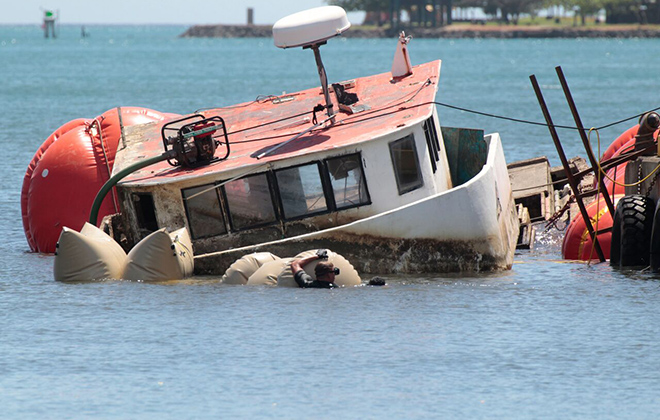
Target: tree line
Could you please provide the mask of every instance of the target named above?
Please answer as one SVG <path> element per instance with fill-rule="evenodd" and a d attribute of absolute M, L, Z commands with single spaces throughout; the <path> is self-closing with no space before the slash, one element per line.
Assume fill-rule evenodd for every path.
<path fill-rule="evenodd" d="M 575 18 L 575 23 L 584 25 L 589 17 L 594 17 L 604 9 L 607 23 L 636 23 L 641 24 L 660 23 L 660 1 L 652 0 L 328 0 L 330 4 L 341 6 L 348 11 L 366 11 L 364 24 L 381 26 L 388 24 L 393 27 L 398 27 L 401 20 L 402 12 L 407 13 L 410 23 L 422 26 L 440 26 L 452 24 L 452 8 L 480 8 L 492 20 L 497 20 L 503 23 L 517 24 L 521 15 L 535 16 L 542 8 L 551 11 L 566 11 Z"/>

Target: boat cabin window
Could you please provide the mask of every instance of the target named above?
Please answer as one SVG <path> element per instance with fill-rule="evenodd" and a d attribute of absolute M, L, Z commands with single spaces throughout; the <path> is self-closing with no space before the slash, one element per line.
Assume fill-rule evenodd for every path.
<path fill-rule="evenodd" d="M 138 226 L 141 231 L 152 232 L 158 230 L 158 225 L 155 212 L 155 208 L 152 194 L 148 193 L 137 193 L 133 195 L 134 208 L 136 213 Z"/>
<path fill-rule="evenodd" d="M 398 188 L 399 195 L 401 195 L 419 188 L 423 186 L 423 182 L 413 135 L 409 135 L 389 144 L 390 148 L 390 153 Z"/>
<path fill-rule="evenodd" d="M 328 209 L 321 176 L 320 167 L 319 163 L 315 163 L 279 170 L 275 172 L 283 212 L 285 219 L 295 219 L 327 211 Z"/>
<path fill-rule="evenodd" d="M 249 176 L 226 183 L 223 187 L 232 229 L 239 230 L 266 224 L 276 221 L 276 214 L 271 195 L 267 174 L 262 173 Z"/>
<path fill-rule="evenodd" d="M 369 204 L 370 200 L 365 181 L 362 167 L 360 154 L 355 154 L 342 156 L 325 160 L 332 188 L 336 209 L 344 209 L 361 205 Z"/>
<path fill-rule="evenodd" d="M 192 238 L 197 239 L 221 235 L 236 231 L 260 227 L 286 220 L 296 220 L 325 213 L 371 204 L 360 153 L 349 154 L 307 164 L 254 174 L 226 182 L 224 185 L 210 184 L 182 190 L 187 216 Z"/>
<path fill-rule="evenodd" d="M 227 233 L 225 222 L 221 207 L 217 188 L 212 188 L 215 184 L 208 184 L 182 190 L 184 201 L 192 236 L 194 238 L 203 238 Z"/>
<path fill-rule="evenodd" d="M 440 145 L 435 124 L 433 116 L 425 121 L 423 127 L 427 144 L 429 150 L 429 154 L 433 171 L 434 174 L 437 170 L 437 163 L 440 158 Z"/>

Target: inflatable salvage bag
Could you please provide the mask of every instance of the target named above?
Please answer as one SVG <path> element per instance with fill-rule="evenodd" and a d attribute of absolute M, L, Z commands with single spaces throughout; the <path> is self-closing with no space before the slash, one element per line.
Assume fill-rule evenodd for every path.
<path fill-rule="evenodd" d="M 340 269 L 340 274 L 336 276 L 334 282 L 337 286 L 342 287 L 358 286 L 362 284 L 359 275 L 351 263 L 342 256 L 332 251 L 328 250 L 328 262 L 332 262 L 335 267 Z M 280 273 L 277 279 L 278 286 L 289 287 L 298 287 L 298 284 L 294 280 L 290 263 L 288 263 Z M 314 270 L 317 264 L 320 260 L 316 260 L 309 263 L 303 267 L 304 271 L 315 279 L 316 279 Z M 318 249 L 302 252 L 292 259 L 300 259 L 315 255 Z"/>
<path fill-rule="evenodd" d="M 150 281 L 180 280 L 192 276 L 194 267 L 194 257 L 190 238 L 185 227 L 168 234 L 164 228 L 152 233 L 137 244 L 127 255 L 118 243 L 104 232 L 90 223 L 85 223 L 80 233 L 67 227 L 63 228 L 56 246 L 54 269 L 55 281 L 85 281 L 105 279 L 120 279 Z"/>
<path fill-rule="evenodd" d="M 126 262 L 127 257 L 120 245 L 104 232 L 90 223 L 85 223 L 80 232 L 64 227 L 57 242 L 54 266 L 54 275 L 56 281 L 79 281 L 121 278 Z"/>
<path fill-rule="evenodd" d="M 164 228 L 152 233 L 140 241 L 128 254 L 126 266 L 121 278 L 129 280 L 154 281 L 179 280 L 189 277 L 193 274 L 194 266 L 194 257 L 190 237 L 186 228 L 181 228 L 169 234 Z"/>
<path fill-rule="evenodd" d="M 109 110 L 93 119 L 76 119 L 61 126 L 48 137 L 37 151 L 29 164 L 24 177 L 21 194 L 21 209 L 25 235 L 31 250 L 35 252 L 50 253 L 55 252 L 55 246 L 63 225 L 75 230 L 81 229 L 89 217 L 89 212 L 97 192 L 111 176 L 118 144 L 121 137 L 121 130 L 125 127 L 153 122 L 161 122 L 175 115 L 138 107 L 123 107 Z M 118 200 L 113 196 L 109 196 L 102 202 L 99 212 L 99 220 L 108 215 L 120 212 Z"/>
<path fill-rule="evenodd" d="M 247 285 L 278 285 L 278 276 L 286 266 L 288 264 L 294 259 L 292 258 L 283 258 L 277 260 L 271 261 L 264 264 L 258 269 L 248 278 Z"/>
<path fill-rule="evenodd" d="M 228 268 L 222 278 L 222 283 L 226 284 L 241 285 L 247 284 L 250 277 L 260 268 L 267 263 L 280 260 L 280 258 L 268 252 L 260 252 L 258 253 L 248 254 L 237 260 Z"/>

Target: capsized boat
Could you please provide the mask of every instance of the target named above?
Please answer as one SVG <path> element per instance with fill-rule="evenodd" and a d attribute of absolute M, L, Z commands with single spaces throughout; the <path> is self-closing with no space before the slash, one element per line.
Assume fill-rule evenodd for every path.
<path fill-rule="evenodd" d="M 272 27 L 275 45 L 282 48 L 301 47 L 313 51 L 322 86 L 223 108 L 205 110 L 178 118 L 125 127 L 112 169 L 122 211 L 118 216 L 129 243 L 137 243 L 142 237 L 161 228 L 188 228 L 195 250 L 195 273 L 221 275 L 235 261 L 248 253 L 263 252 L 289 256 L 307 249 L 329 248 L 347 258 L 360 273 L 413 273 L 510 269 L 518 234 L 518 222 L 501 141 L 497 133 L 484 135 L 482 130 L 441 127 L 434 101 L 438 88 L 441 60 L 412 66 L 408 55 L 408 37 L 401 33 L 390 72 L 329 84 L 319 48 L 351 26 L 343 9 L 327 5 L 283 18 Z"/>

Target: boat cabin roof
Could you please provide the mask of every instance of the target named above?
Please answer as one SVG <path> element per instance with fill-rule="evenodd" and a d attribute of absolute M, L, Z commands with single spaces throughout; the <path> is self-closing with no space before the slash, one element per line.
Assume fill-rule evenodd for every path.
<path fill-rule="evenodd" d="M 352 113 L 338 109 L 337 99 L 334 93 L 330 94 L 337 114 L 334 124 L 312 130 L 260 159 L 258 155 L 288 140 L 314 125 L 313 110 L 317 105 L 325 103 L 322 90 L 318 87 L 275 97 L 269 97 L 233 106 L 208 110 L 199 113 L 206 117 L 220 116 L 224 120 L 231 150 L 227 159 L 194 168 L 170 165 L 166 160 L 130 174 L 120 183 L 125 186 L 144 186 L 176 182 L 208 175 L 234 171 L 240 168 L 249 168 L 306 154 L 316 154 L 368 141 L 405 129 L 422 121 L 432 113 L 437 87 L 441 62 L 438 60 L 413 67 L 413 75 L 393 80 L 389 72 L 342 82 L 346 92 L 356 94 L 359 100 L 351 106 L 358 109 L 364 106 L 365 110 Z M 114 173 L 142 160 L 161 155 L 164 151 L 161 129 L 167 121 L 136 126 L 126 127 L 124 139 L 120 144 L 114 166 Z M 316 118 L 319 123 L 327 118 L 326 111 L 316 111 Z M 222 143 L 216 151 L 215 156 L 224 156 L 226 151 Z"/>

